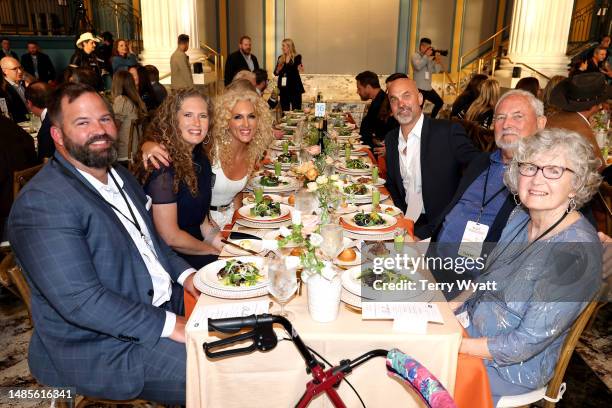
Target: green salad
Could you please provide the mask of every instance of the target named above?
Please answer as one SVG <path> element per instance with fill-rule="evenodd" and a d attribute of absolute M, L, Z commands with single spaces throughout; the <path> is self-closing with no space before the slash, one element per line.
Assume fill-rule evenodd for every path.
<path fill-rule="evenodd" d="M 265 187 L 276 187 L 282 184 L 288 184 L 288 182 L 284 182 L 279 179 L 280 178 L 272 174 L 265 174 L 261 177 L 260 182 L 260 184 Z"/>
<path fill-rule="evenodd" d="M 244 286 L 255 286 L 263 278 L 257 266 L 251 262 L 244 262 L 237 260 L 229 260 L 221 270 L 217 273 L 217 277 L 221 280 L 224 285 L 237 287 Z"/>
<path fill-rule="evenodd" d="M 339 136 L 347 136 L 351 135 L 352 131 L 351 129 L 347 128 L 340 128 L 338 131 Z"/>
<path fill-rule="evenodd" d="M 278 163 L 279 162 L 285 164 L 290 164 L 299 162 L 296 154 L 292 152 L 288 152 L 290 153 L 284 153 L 277 156 Z"/>
<path fill-rule="evenodd" d="M 359 183 L 354 183 L 344 187 L 344 191 L 346 194 L 359 195 L 364 195 L 368 193 L 368 189 L 365 184 Z"/>
<path fill-rule="evenodd" d="M 386 222 L 380 214 L 376 212 L 365 213 L 362 211 L 354 215 L 353 220 L 355 224 L 361 227 L 365 227 L 380 226 L 385 224 Z"/>
<path fill-rule="evenodd" d="M 274 201 L 269 197 L 264 197 L 260 203 L 256 204 L 250 208 L 250 215 L 253 216 L 263 217 L 270 216 L 279 216 L 281 212 L 280 203 Z"/>
<path fill-rule="evenodd" d="M 373 287 L 374 281 L 379 280 L 383 283 L 399 283 L 403 281 L 412 281 L 412 279 L 407 276 L 388 269 L 384 269 L 382 273 L 378 274 L 374 273 L 373 268 L 365 268 L 357 278 L 361 280 L 363 284 L 368 286 Z"/>
<path fill-rule="evenodd" d="M 346 161 L 346 168 L 351 169 L 367 169 L 369 168 L 368 164 L 364 162 L 360 159 L 350 159 Z"/>

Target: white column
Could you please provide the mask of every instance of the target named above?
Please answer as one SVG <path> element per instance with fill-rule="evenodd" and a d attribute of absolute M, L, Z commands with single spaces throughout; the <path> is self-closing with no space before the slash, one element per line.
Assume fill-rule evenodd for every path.
<path fill-rule="evenodd" d="M 170 57 L 176 49 L 178 35 L 187 34 L 190 38 L 188 54 L 192 63 L 205 56 L 200 47 L 200 34 L 197 22 L 197 0 L 140 0 L 143 34 L 143 51 L 141 55 L 143 64 L 155 65 L 162 76 L 170 71 Z"/>
<path fill-rule="evenodd" d="M 522 63 L 528 65 L 550 77 L 557 75 L 567 75 L 569 60 L 566 55 L 567 46 L 574 0 L 515 0 L 514 2 L 508 52 L 509 59 L 515 63 Z M 538 76 L 522 65 L 522 76 Z M 504 60 L 500 67 L 506 70 L 512 70 L 513 64 Z M 509 76 L 507 72 L 499 72 L 500 76 L 505 77 Z"/>

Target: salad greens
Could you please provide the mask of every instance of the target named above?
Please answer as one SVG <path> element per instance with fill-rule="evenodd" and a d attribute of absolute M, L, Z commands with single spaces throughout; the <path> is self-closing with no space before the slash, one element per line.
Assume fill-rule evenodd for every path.
<path fill-rule="evenodd" d="M 251 262 L 244 262 L 234 259 L 227 261 L 225 266 L 217 273 L 217 277 L 221 280 L 224 285 L 229 286 L 234 286 L 238 287 L 243 286 L 253 286 L 259 283 L 259 282 L 263 277 L 255 264 Z"/>

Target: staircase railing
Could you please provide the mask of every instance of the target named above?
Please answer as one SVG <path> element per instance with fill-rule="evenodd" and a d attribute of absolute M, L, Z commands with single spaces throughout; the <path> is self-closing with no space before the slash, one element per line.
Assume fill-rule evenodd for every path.
<path fill-rule="evenodd" d="M 214 67 L 215 79 L 215 85 L 214 90 L 216 94 L 219 89 L 218 82 L 224 78 L 224 58 L 222 54 L 221 54 L 211 47 L 203 42 L 200 42 L 200 48 L 204 49 L 207 54 L 206 59 L 212 58 Z"/>
<path fill-rule="evenodd" d="M 595 0 L 577 10 L 573 13 L 569 31 L 568 43 L 580 43 L 591 40 L 591 29 L 596 6 Z"/>
<path fill-rule="evenodd" d="M 109 31 L 114 32 L 116 38 L 126 38 L 134 41 L 137 45 L 133 51 L 137 54 L 142 51 L 142 19 L 139 10 L 133 7 L 129 4 L 112 0 L 91 0 L 92 7 L 100 18 L 98 23 L 102 26 L 98 27 L 98 31 Z M 103 16 L 107 18 L 101 21 Z"/>
<path fill-rule="evenodd" d="M 457 75 L 457 83 L 460 88 L 461 86 L 463 73 L 465 69 L 471 67 L 473 71 L 482 72 L 487 62 L 492 63 L 497 51 L 498 46 L 501 45 L 503 36 L 510 26 L 506 26 L 501 29 L 486 39 L 482 41 L 476 46 L 460 56 Z M 492 47 L 486 52 L 479 56 L 475 53 L 480 50 L 489 44 Z M 464 66 L 464 60 L 473 54 L 477 57 Z"/>

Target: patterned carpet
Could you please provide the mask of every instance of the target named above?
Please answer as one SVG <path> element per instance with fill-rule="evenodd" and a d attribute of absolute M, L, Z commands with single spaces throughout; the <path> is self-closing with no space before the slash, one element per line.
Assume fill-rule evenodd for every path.
<path fill-rule="evenodd" d="M 599 313 L 593 326 L 589 332 L 585 333 L 571 361 L 566 374 L 567 391 L 563 399 L 557 406 L 563 408 L 582 408 L 610 406 L 612 382 L 612 330 L 609 323 L 612 316 L 612 307 L 608 303 Z M 0 387 L 40 387 L 30 374 L 27 363 L 27 349 L 31 332 L 31 328 L 26 309 L 22 302 L 3 288 L 0 289 Z M 0 399 L 0 406 L 20 408 L 49 407 L 49 402 L 8 401 Z"/>

